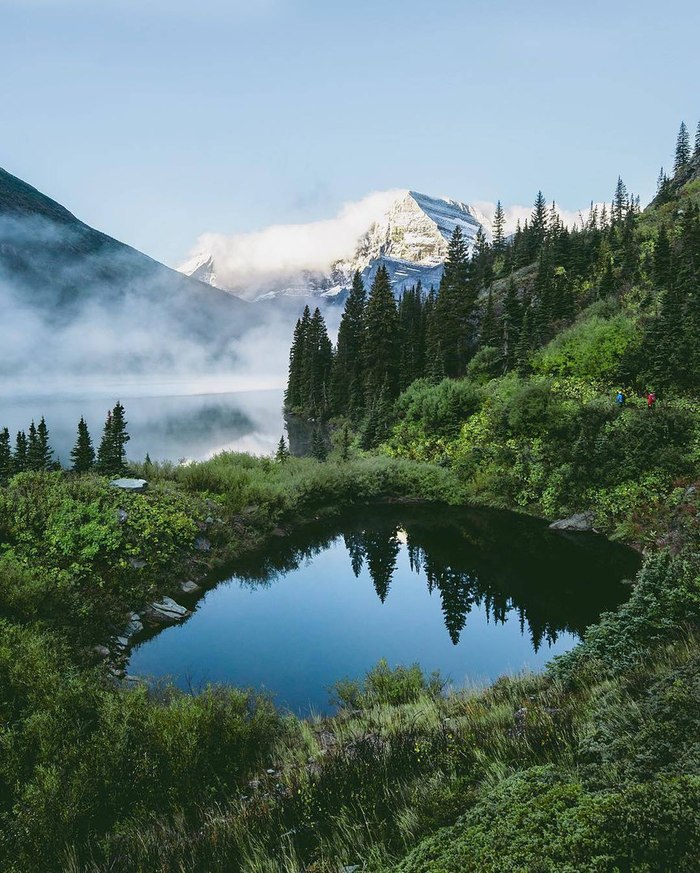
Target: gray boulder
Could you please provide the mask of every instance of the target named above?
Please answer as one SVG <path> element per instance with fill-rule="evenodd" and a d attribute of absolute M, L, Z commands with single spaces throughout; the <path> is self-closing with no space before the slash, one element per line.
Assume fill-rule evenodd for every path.
<path fill-rule="evenodd" d="M 166 596 L 159 602 L 150 604 L 143 617 L 149 621 L 155 623 L 169 624 L 184 620 L 191 613 L 184 607 L 177 603 L 171 598 Z"/>
<path fill-rule="evenodd" d="M 194 545 L 195 549 L 200 551 L 207 552 L 211 551 L 211 544 L 208 539 L 202 536 L 196 538 Z"/>
<path fill-rule="evenodd" d="M 118 478 L 109 482 L 110 486 L 126 491 L 135 492 L 144 492 L 148 486 L 148 482 L 144 479 L 128 478 Z"/>
<path fill-rule="evenodd" d="M 140 620 L 140 616 L 134 612 L 131 616 L 130 620 L 123 632 L 122 636 L 130 638 L 142 632 L 144 628 L 143 622 Z"/>
<path fill-rule="evenodd" d="M 200 586 L 192 581 L 186 581 L 180 583 L 180 588 L 184 594 L 192 594 L 200 590 Z"/>
<path fill-rule="evenodd" d="M 558 520 L 549 525 L 550 530 L 567 531 L 574 531 L 585 532 L 594 530 L 594 515 L 590 512 L 577 513 L 567 518 Z"/>

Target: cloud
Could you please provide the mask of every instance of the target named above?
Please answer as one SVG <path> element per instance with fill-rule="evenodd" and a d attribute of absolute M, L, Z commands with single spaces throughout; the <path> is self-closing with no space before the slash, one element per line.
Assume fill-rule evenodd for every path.
<path fill-rule="evenodd" d="M 254 297 L 277 282 L 287 280 L 303 271 L 326 271 L 335 261 L 352 258 L 359 239 L 371 225 L 382 217 L 393 202 L 407 191 L 394 190 L 371 194 L 359 201 L 344 204 L 335 217 L 304 224 L 272 225 L 260 231 L 229 236 L 213 233 L 203 234 L 180 268 L 183 272 L 190 272 L 211 253 L 215 264 L 218 284 Z"/>
<path fill-rule="evenodd" d="M 504 206 L 506 222 L 506 234 L 515 233 L 518 221 L 523 225 L 526 220 L 530 220 L 533 210 L 533 206 L 516 205 Z M 562 209 L 557 203 L 556 208 L 561 219 L 567 227 L 572 228 L 586 221 L 590 213 L 590 206 L 577 210 L 570 210 Z M 480 215 L 482 220 L 487 222 L 490 229 L 494 218 L 496 209 L 496 204 L 489 201 L 475 201 L 473 205 Z"/>

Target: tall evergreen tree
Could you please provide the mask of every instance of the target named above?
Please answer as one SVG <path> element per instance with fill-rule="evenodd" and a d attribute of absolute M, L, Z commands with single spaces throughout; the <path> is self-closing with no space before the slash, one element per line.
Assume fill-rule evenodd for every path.
<path fill-rule="evenodd" d="M 503 336 L 506 370 L 512 369 L 516 363 L 516 352 L 522 327 L 523 312 L 514 281 L 511 279 L 508 285 L 504 302 L 503 323 Z"/>
<path fill-rule="evenodd" d="M 363 350 L 365 323 L 366 291 L 360 273 L 356 270 L 340 324 L 336 352 L 333 363 L 331 382 L 331 407 L 335 414 L 348 414 L 355 418 L 364 408 L 364 389 Z"/>
<path fill-rule="evenodd" d="M 494 218 L 492 225 L 493 246 L 495 253 L 501 253 L 505 246 L 505 213 L 499 198 L 497 203 Z"/>
<path fill-rule="evenodd" d="M 501 345 L 499 328 L 495 312 L 493 298 L 492 290 L 489 289 L 481 328 L 480 341 L 480 346 L 484 347 L 488 346 L 497 348 Z"/>
<path fill-rule="evenodd" d="M 311 452 L 312 457 L 321 462 L 325 461 L 327 457 L 327 449 L 323 433 L 319 427 L 314 427 L 312 435 Z"/>
<path fill-rule="evenodd" d="M 0 483 L 7 483 L 13 472 L 13 467 L 10 432 L 6 426 L 0 432 Z"/>
<path fill-rule="evenodd" d="M 365 377 L 365 397 L 368 404 L 376 400 L 382 390 L 386 390 L 389 398 L 393 400 L 399 392 L 399 373 L 400 351 L 398 313 L 386 267 L 382 265 L 378 270 L 371 289 L 366 312 L 364 351 L 363 357 Z"/>
<path fill-rule="evenodd" d="M 93 445 L 87 425 L 82 415 L 78 425 L 76 442 L 70 454 L 73 472 L 80 473 L 88 472 L 94 466 L 95 458 L 95 453 Z"/>
<path fill-rule="evenodd" d="M 448 248 L 448 254 L 438 295 L 429 323 L 426 355 L 429 369 L 435 371 L 440 369 L 449 377 L 463 376 L 475 342 L 475 328 L 473 316 L 478 292 L 470 281 L 468 249 L 461 230 L 457 225 Z"/>
<path fill-rule="evenodd" d="M 677 138 L 676 145 L 674 165 L 674 175 L 676 175 L 688 165 L 691 155 L 690 138 L 688 130 L 684 122 L 681 122 Z"/>
<path fill-rule="evenodd" d="M 625 185 L 621 177 L 618 178 L 613 198 L 611 212 L 613 223 L 621 223 L 624 219 L 629 208 L 629 196 Z"/>
<path fill-rule="evenodd" d="M 700 121 L 699 121 L 696 128 L 694 148 L 693 156 L 695 160 L 700 158 Z"/>
<path fill-rule="evenodd" d="M 549 220 L 548 209 L 546 200 L 541 190 L 540 190 L 535 201 L 528 229 L 528 235 L 530 243 L 529 248 L 530 259 L 536 257 L 544 244 L 547 235 Z"/>
<path fill-rule="evenodd" d="M 302 407 L 302 373 L 305 342 L 311 317 L 308 305 L 304 309 L 302 318 L 297 320 L 294 331 L 292 345 L 290 351 L 288 382 L 287 389 L 285 393 L 285 407 L 292 410 Z"/>
<path fill-rule="evenodd" d="M 278 444 L 275 456 L 275 460 L 279 463 L 283 463 L 287 461 L 290 457 L 290 453 L 285 440 L 284 435 L 282 435 Z"/>
<path fill-rule="evenodd" d="M 113 454 L 111 437 L 112 433 L 112 411 L 109 410 L 104 424 L 102 437 L 97 454 L 97 468 L 99 472 L 105 475 L 111 475 L 113 472 Z"/>
<path fill-rule="evenodd" d="M 123 405 L 118 401 L 112 411 L 112 427 L 111 431 L 112 455 L 115 469 L 115 473 L 122 473 L 126 472 L 126 443 L 131 439 L 126 429 L 127 422 L 125 418 L 125 410 Z"/>
<path fill-rule="evenodd" d="M 44 417 L 42 417 L 37 427 L 32 420 L 29 429 L 29 433 L 27 449 L 27 469 L 34 471 L 42 471 L 51 469 L 53 452 L 50 446 L 48 430 Z"/>
<path fill-rule="evenodd" d="M 24 431 L 19 431 L 16 436 L 15 445 L 13 456 L 13 472 L 18 473 L 23 472 L 28 469 L 27 465 L 28 457 L 28 441 L 27 436 Z"/>

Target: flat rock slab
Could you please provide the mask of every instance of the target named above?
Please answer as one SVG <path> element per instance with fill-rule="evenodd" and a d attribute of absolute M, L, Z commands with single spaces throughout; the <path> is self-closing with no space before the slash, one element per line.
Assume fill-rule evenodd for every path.
<path fill-rule="evenodd" d="M 161 601 L 150 605 L 143 617 L 152 622 L 159 623 L 175 623 L 183 620 L 191 613 L 184 607 L 177 603 L 171 597 L 163 597 Z"/>
<path fill-rule="evenodd" d="M 569 531 L 578 531 L 585 532 L 594 530 L 594 518 L 593 514 L 589 512 L 575 514 L 567 518 L 558 520 L 549 525 L 550 530 Z"/>
<path fill-rule="evenodd" d="M 122 490 L 136 492 L 142 492 L 146 490 L 148 486 L 148 482 L 144 479 L 128 478 L 119 478 L 109 482 L 110 486 L 121 489 Z"/>
<path fill-rule="evenodd" d="M 200 586 L 192 581 L 188 581 L 180 583 L 180 587 L 183 593 L 187 594 L 191 594 L 196 592 L 200 590 Z"/>

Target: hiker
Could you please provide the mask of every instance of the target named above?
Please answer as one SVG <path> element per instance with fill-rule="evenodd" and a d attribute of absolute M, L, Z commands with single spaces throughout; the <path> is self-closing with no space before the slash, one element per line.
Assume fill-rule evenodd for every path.
<path fill-rule="evenodd" d="M 621 388 L 616 395 L 615 401 L 619 408 L 622 408 L 624 405 L 626 400 L 626 396 L 623 390 Z"/>
<path fill-rule="evenodd" d="M 648 410 L 652 410 L 656 401 L 656 395 L 654 391 L 648 392 L 647 397 L 647 406 Z"/>

